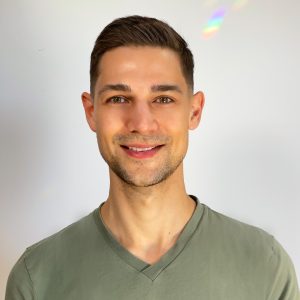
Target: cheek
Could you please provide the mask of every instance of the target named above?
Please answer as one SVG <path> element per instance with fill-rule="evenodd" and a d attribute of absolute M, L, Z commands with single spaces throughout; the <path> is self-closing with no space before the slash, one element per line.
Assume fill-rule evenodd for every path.
<path fill-rule="evenodd" d="M 101 133 L 101 134 L 103 137 L 110 136 L 115 132 L 121 127 L 121 119 L 120 117 L 104 111 L 100 111 L 102 112 L 98 112 L 96 120 L 96 126 L 97 132 Z"/>
<path fill-rule="evenodd" d="M 174 134 L 184 134 L 184 132 L 188 131 L 189 125 L 189 118 L 188 113 L 184 110 L 180 110 L 182 111 L 174 111 L 169 114 L 166 116 L 164 116 L 164 121 L 169 130 L 174 132 Z"/>
<path fill-rule="evenodd" d="M 181 152 L 186 151 L 188 142 L 188 131 L 189 133 L 188 125 L 189 127 L 188 117 L 182 114 L 175 117 L 174 114 L 172 117 L 168 118 L 168 121 L 165 128 L 169 135 L 172 136 L 173 141 L 175 148 L 174 146 L 174 151 L 175 151 Z"/>
<path fill-rule="evenodd" d="M 107 151 L 111 152 L 113 151 L 112 142 L 113 136 L 117 133 L 119 133 L 122 127 L 122 124 L 119 118 L 108 113 L 103 112 L 97 114 L 96 123 L 96 130 L 98 143 L 100 150 L 102 153 L 106 153 Z"/>

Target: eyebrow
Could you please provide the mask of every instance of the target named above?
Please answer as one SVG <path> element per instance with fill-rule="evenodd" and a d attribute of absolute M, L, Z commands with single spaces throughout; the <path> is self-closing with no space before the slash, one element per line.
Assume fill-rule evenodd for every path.
<path fill-rule="evenodd" d="M 174 91 L 178 92 L 182 94 L 182 91 L 178 85 L 162 84 L 160 85 L 154 85 L 151 87 L 151 91 L 154 92 L 161 92 L 170 91 Z"/>
<path fill-rule="evenodd" d="M 97 95 L 99 95 L 107 91 L 117 91 L 130 92 L 132 91 L 130 87 L 131 86 L 129 86 L 125 84 L 120 83 L 116 84 L 108 84 L 101 88 Z M 166 84 L 157 84 L 159 85 L 155 85 L 151 86 L 150 90 L 153 92 L 158 92 L 175 91 L 182 94 L 183 93 L 179 86 L 178 85 Z"/>
<path fill-rule="evenodd" d="M 98 93 L 98 95 L 99 95 L 105 92 L 106 91 L 110 91 L 110 90 L 114 91 L 118 91 L 129 92 L 131 91 L 131 89 L 128 85 L 122 84 L 118 83 L 120 84 L 108 84 L 103 87 Z"/>

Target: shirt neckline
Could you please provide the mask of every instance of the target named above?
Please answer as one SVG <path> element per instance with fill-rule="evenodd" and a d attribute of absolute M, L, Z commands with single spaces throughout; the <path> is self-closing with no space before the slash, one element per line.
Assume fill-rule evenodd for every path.
<path fill-rule="evenodd" d="M 201 217 L 203 213 L 203 205 L 199 201 L 197 197 L 193 195 L 188 195 L 196 202 L 196 206 L 192 215 L 184 227 L 179 236 L 176 242 L 158 261 L 153 264 L 149 264 L 134 255 L 130 252 L 123 246 L 120 244 L 112 233 L 106 226 L 99 212 L 101 207 L 105 202 L 101 203 L 99 207 L 95 209 L 93 215 L 98 228 L 105 240 L 118 256 L 129 265 L 146 276 L 153 281 L 181 252 L 184 248 L 193 235 L 200 221 Z"/>

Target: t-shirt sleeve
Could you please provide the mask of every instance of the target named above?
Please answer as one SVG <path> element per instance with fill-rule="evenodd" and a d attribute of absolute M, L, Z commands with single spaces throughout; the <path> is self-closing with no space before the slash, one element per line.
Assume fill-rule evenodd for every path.
<path fill-rule="evenodd" d="M 25 257 L 25 253 L 17 262 L 11 271 L 8 278 L 6 289 L 5 300 L 33 300 L 35 299 L 34 295 L 33 286 L 31 279 L 26 266 Z"/>
<path fill-rule="evenodd" d="M 272 270 L 271 281 L 271 287 L 270 287 L 267 299 L 270 300 L 300 300 L 300 295 L 295 270 L 292 262 L 288 254 L 278 242 L 273 238 L 273 246 L 272 248 L 273 252 L 270 258 L 270 265 Z"/>

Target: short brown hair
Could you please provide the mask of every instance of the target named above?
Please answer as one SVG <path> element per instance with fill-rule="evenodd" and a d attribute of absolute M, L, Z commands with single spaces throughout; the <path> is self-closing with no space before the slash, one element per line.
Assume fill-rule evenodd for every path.
<path fill-rule="evenodd" d="M 160 20 L 153 18 L 134 15 L 116 19 L 105 27 L 96 40 L 91 56 L 90 69 L 90 86 L 91 94 L 93 95 L 95 84 L 99 74 L 98 69 L 99 62 L 103 54 L 111 49 L 123 46 L 150 46 L 168 48 L 174 51 L 179 55 L 182 71 L 186 81 L 190 88 L 193 90 L 193 77 L 194 65 L 193 56 L 185 40 L 172 28 L 166 23 Z"/>

